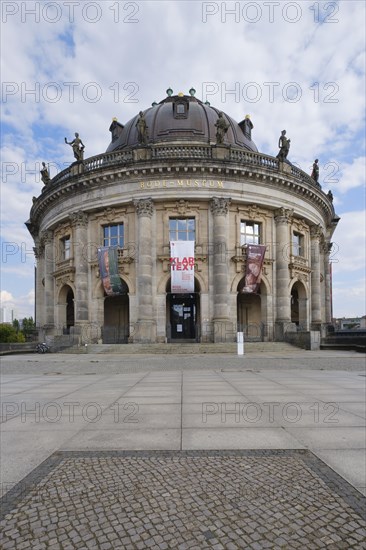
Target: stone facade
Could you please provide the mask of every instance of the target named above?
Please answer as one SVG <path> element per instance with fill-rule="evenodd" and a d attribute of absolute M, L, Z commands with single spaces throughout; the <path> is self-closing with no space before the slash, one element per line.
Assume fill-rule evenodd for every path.
<path fill-rule="evenodd" d="M 156 138 L 143 147 L 137 143 L 131 143 L 86 160 L 80 165 L 74 164 L 53 178 L 33 204 L 27 225 L 34 239 L 37 264 L 36 297 L 36 319 L 46 337 L 72 334 L 80 343 L 97 342 L 165 342 L 173 340 L 219 342 L 235 341 L 238 326 L 245 332 L 247 338 L 263 340 L 283 339 L 287 329 L 316 330 L 323 324 L 331 322 L 331 283 L 329 267 L 332 234 L 339 219 L 329 198 L 309 176 L 290 164 L 257 152 L 256 148 L 229 142 L 217 145 L 207 130 L 204 142 L 171 137 L 170 145 Z M 170 292 L 170 272 L 169 223 L 171 219 L 194 220 L 195 238 L 195 292 L 184 301 Z M 123 243 L 118 252 L 119 274 L 127 289 L 123 296 L 106 297 L 99 272 L 97 249 L 103 245 L 105 226 L 123 226 Z M 241 226 L 243 222 L 260 227 L 260 243 L 267 245 L 259 293 L 251 296 L 240 291 L 245 271 L 247 250 L 242 241 Z M 182 310 L 191 321 L 190 328 L 174 335 L 173 315 Z"/>

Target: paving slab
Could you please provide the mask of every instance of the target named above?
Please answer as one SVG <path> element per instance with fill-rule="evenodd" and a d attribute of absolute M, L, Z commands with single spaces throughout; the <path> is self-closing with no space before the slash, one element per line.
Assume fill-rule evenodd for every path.
<path fill-rule="evenodd" d="M 364 427 L 358 427 L 350 426 L 346 428 L 342 427 L 319 426 L 321 427 L 312 428 L 288 427 L 284 429 L 304 446 L 313 450 L 336 449 L 340 450 L 349 449 L 366 449 L 366 431 Z"/>
<path fill-rule="evenodd" d="M 236 427 L 219 427 L 211 428 L 204 427 L 200 428 L 184 428 L 182 436 L 182 449 L 192 449 L 196 450 L 203 449 L 296 449 L 303 448 L 306 446 L 279 427 L 252 427 L 248 428 Z"/>
<path fill-rule="evenodd" d="M 344 450 L 338 449 L 336 451 L 328 450 L 317 450 L 316 454 L 320 458 L 329 466 L 360 491 L 360 492 L 366 496 L 366 457 L 364 449 L 348 449 Z M 365 518 L 366 516 L 366 507 L 365 509 Z"/>
<path fill-rule="evenodd" d="M 114 430 L 85 429 L 61 444 L 59 448 L 63 450 L 89 450 L 93 449 L 98 450 L 117 450 L 121 449 L 126 450 L 148 450 L 153 449 L 176 450 L 181 448 L 181 430 L 172 428 L 150 428 L 130 429 L 124 429 L 118 428 Z"/>

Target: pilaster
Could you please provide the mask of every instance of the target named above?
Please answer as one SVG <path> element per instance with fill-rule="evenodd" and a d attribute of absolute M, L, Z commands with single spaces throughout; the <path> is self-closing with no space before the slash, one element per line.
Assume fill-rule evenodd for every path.
<path fill-rule="evenodd" d="M 41 241 L 44 246 L 44 314 L 44 322 L 47 335 L 51 335 L 54 334 L 55 326 L 54 312 L 55 306 L 55 281 L 53 276 L 55 255 L 53 233 L 52 231 L 46 231 L 41 234 Z"/>
<path fill-rule="evenodd" d="M 138 224 L 138 245 L 136 270 L 137 306 L 137 322 L 132 336 L 134 342 L 145 343 L 151 343 L 156 341 L 156 322 L 154 318 L 153 305 L 153 264 L 152 249 L 153 241 L 152 220 L 154 212 L 154 205 L 152 199 L 146 199 L 135 200 L 134 203 L 136 209 Z"/>
<path fill-rule="evenodd" d="M 332 299 L 331 276 L 330 254 L 332 247 L 332 242 L 324 242 L 324 266 L 325 288 L 325 323 L 332 323 Z"/>
<path fill-rule="evenodd" d="M 310 228 L 311 248 L 311 323 L 311 330 L 320 330 L 321 322 L 321 294 L 320 271 L 320 240 L 322 236 L 322 232 L 320 226 L 314 226 Z"/>
<path fill-rule="evenodd" d="M 229 286 L 228 237 L 228 211 L 231 199 L 213 197 L 210 204 L 213 217 L 213 277 L 214 299 L 214 313 L 213 317 L 214 331 L 214 342 L 225 342 L 234 340 L 234 332 L 233 325 L 229 315 L 229 304 L 228 300 Z"/>
<path fill-rule="evenodd" d="M 290 280 L 289 268 L 290 232 L 289 228 L 292 220 L 293 210 L 281 208 L 275 211 L 276 239 L 276 309 L 275 336 L 277 340 L 283 340 L 285 332 L 294 328 L 291 322 L 291 310 L 289 286 Z"/>
<path fill-rule="evenodd" d="M 84 325 L 89 321 L 88 300 L 88 266 L 87 255 L 88 235 L 87 231 L 88 227 L 88 214 L 82 211 L 76 211 L 69 215 L 70 222 L 73 228 L 73 233 L 74 237 L 73 242 L 74 254 L 75 276 L 75 326 Z"/>

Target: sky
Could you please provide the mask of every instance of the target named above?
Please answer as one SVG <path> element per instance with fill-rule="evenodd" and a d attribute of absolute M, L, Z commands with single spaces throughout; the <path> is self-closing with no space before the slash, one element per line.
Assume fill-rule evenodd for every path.
<path fill-rule="evenodd" d="M 17 318 L 34 315 L 34 266 L 33 241 L 24 224 L 28 218 L 33 196 L 39 195 L 43 186 L 39 173 L 42 160 L 50 164 L 51 177 L 73 162 L 72 150 L 64 141 L 65 135 L 70 142 L 76 130 L 86 146 L 85 158 L 104 152 L 110 143 L 109 127 L 114 116 L 124 124 L 140 111 L 165 98 L 167 88 L 187 94 L 192 85 L 196 90 L 196 97 L 222 110 L 239 122 L 249 113 L 254 126 L 252 137 L 260 152 L 276 156 L 278 137 L 284 127 L 291 140 L 290 161 L 309 173 L 315 158 L 319 159 L 321 185 L 324 191 L 332 190 L 336 212 L 342 218 L 333 236 L 332 262 L 333 276 L 333 312 L 335 317 L 365 316 L 365 2 L 349 0 L 333 1 L 271 1 L 209 2 L 177 0 L 151 1 L 3 1 L 1 5 L 1 75 L 2 83 L 1 170 L 1 296 L 2 306 L 16 311 Z"/>

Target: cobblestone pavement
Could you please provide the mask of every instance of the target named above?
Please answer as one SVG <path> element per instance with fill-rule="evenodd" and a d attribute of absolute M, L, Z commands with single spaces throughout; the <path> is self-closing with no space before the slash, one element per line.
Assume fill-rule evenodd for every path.
<path fill-rule="evenodd" d="M 258 451 L 150 451 L 56 452 L 3 497 L 3 515 L 0 525 L 3 535 L 3 549 L 52 549 L 127 549 L 199 549 L 207 548 L 232 550 L 242 548 L 257 550 L 268 548 L 285 549 L 366 549 L 365 498 L 309 451 L 303 450 L 264 450 Z"/>

